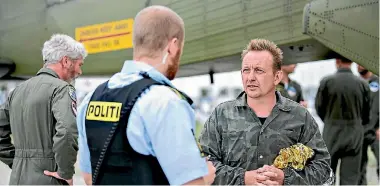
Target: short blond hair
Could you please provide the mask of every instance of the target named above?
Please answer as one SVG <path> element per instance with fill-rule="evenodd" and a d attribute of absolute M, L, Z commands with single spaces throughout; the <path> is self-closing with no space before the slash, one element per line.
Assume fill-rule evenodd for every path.
<path fill-rule="evenodd" d="M 136 16 L 134 21 L 133 32 L 133 42 L 135 53 L 140 56 L 153 57 L 157 57 L 171 39 L 176 38 L 179 40 L 179 45 L 184 39 L 184 23 L 181 17 L 176 13 L 172 10 L 166 7 L 156 5 L 145 8 L 139 12 Z"/>
<path fill-rule="evenodd" d="M 242 52 L 241 56 L 242 60 L 248 52 L 253 51 L 267 51 L 271 53 L 273 57 L 273 69 L 276 71 L 281 70 L 281 68 L 283 57 L 283 53 L 281 49 L 274 43 L 271 41 L 264 39 L 254 39 L 250 41 L 250 42 L 247 46 Z"/>

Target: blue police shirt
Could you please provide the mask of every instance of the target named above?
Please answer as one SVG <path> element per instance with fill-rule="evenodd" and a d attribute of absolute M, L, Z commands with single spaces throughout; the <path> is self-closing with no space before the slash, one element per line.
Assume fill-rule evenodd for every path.
<path fill-rule="evenodd" d="M 190 105 L 184 100 L 180 99 L 170 88 L 158 85 L 153 85 L 142 94 L 135 104 L 131 112 L 128 122 L 126 133 L 131 147 L 137 152 L 142 154 L 155 156 L 158 160 L 170 184 L 179 185 L 209 174 L 205 158 L 202 158 L 191 130 L 195 131 L 195 120 L 194 111 Z M 166 77 L 149 65 L 144 63 L 133 61 L 126 61 L 121 71 L 112 76 L 107 85 L 110 89 L 123 87 L 143 78 L 139 72 L 147 72 L 151 78 L 157 81 L 162 82 L 174 87 Z M 90 92 L 83 100 L 78 109 L 77 121 L 79 137 L 79 166 L 82 172 L 91 173 L 91 166 L 89 149 L 87 143 L 85 124 L 85 117 L 88 104 L 93 92 Z"/>

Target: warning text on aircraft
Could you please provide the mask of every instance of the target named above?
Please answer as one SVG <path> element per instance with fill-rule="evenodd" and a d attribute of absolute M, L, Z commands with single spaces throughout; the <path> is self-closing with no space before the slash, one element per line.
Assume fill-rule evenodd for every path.
<path fill-rule="evenodd" d="M 127 19 L 123 20 L 105 23 L 80 27 L 75 29 L 75 36 L 76 40 L 84 44 L 86 49 L 89 54 L 96 53 L 132 48 L 133 47 L 132 42 L 133 19 Z"/>

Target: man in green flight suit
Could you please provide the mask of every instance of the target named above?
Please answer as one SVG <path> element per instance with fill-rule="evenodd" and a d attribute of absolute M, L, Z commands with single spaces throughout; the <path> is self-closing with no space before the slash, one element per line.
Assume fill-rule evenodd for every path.
<path fill-rule="evenodd" d="M 289 74 L 293 73 L 296 67 L 296 64 L 283 64 L 281 67 L 282 72 L 283 70 L 283 76 L 282 80 L 279 84 L 279 86 L 283 86 L 284 88 L 284 90 L 283 91 L 287 93 L 285 94 L 282 93 L 284 92 L 280 92 L 283 96 L 288 98 L 296 102 L 301 104 L 302 106 L 307 107 L 307 103 L 304 99 L 301 86 L 299 83 L 293 80 L 289 77 Z"/>
<path fill-rule="evenodd" d="M 41 185 L 49 185 L 72 184 L 72 177 L 74 173 L 74 165 L 76 161 L 78 147 L 77 140 L 78 135 L 76 121 L 76 100 L 75 89 L 70 83 L 82 73 L 81 68 L 84 58 L 88 55 L 83 45 L 72 38 L 65 35 L 57 34 L 52 36 L 50 40 L 45 42 L 42 51 L 44 63 L 44 67 L 38 71 L 37 75 L 22 83 L 13 90 L 9 96 L 5 104 L 0 108 L 0 160 L 11 168 L 10 185 L 36 184 Z M 11 133 L 13 136 L 13 145 L 11 142 Z"/>
<path fill-rule="evenodd" d="M 362 66 L 358 65 L 358 71 L 361 77 L 368 82 L 370 88 L 371 94 L 370 122 L 365 129 L 365 133 L 363 143 L 361 171 L 361 177 L 359 185 L 367 185 L 367 179 L 366 179 L 368 156 L 367 152 L 370 145 L 372 151 L 374 154 L 377 161 L 377 174 L 379 177 L 379 140 L 376 136 L 379 130 L 379 77 L 374 74 Z"/>
<path fill-rule="evenodd" d="M 364 134 L 366 126 L 369 124 L 370 92 L 368 83 L 353 74 L 351 70 L 352 61 L 342 56 L 336 54 L 336 64 L 338 71 L 334 74 L 326 77 L 322 79 L 315 99 L 315 105 L 317 113 L 324 123 L 323 136 L 324 140 L 331 155 L 331 168 L 336 172 L 339 158 L 341 160 L 340 167 L 340 185 L 358 185 L 361 173 L 361 158 Z"/>

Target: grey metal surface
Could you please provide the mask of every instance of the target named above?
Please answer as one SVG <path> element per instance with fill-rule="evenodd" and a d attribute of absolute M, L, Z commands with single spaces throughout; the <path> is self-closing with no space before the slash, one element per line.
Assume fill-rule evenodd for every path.
<path fill-rule="evenodd" d="M 376 74 L 380 73 L 379 72 L 379 0 L 314 0 L 305 6 L 304 13 L 303 28 L 303 32 L 309 35 L 334 51 L 360 64 Z"/>

